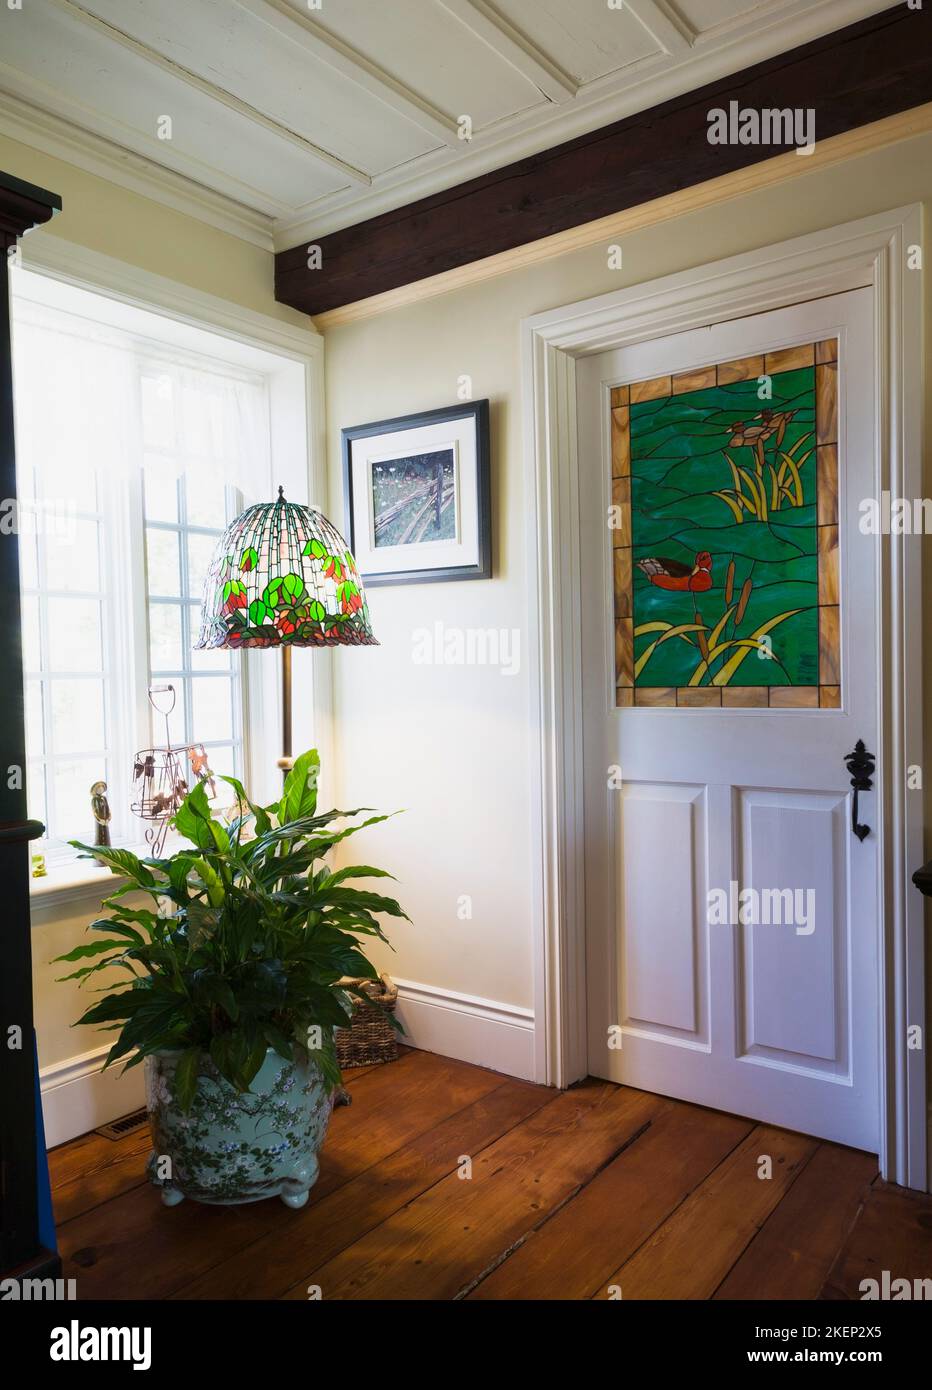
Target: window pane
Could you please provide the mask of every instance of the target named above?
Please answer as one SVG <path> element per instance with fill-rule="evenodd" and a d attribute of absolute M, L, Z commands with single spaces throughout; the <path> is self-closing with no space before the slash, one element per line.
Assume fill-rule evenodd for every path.
<path fill-rule="evenodd" d="M 190 657 L 190 663 L 194 671 L 231 671 L 231 652 L 226 649 L 220 648 L 216 649 L 192 650 Z M 199 622 L 199 609 L 192 604 L 191 611 L 192 632 L 196 641 L 197 629 Z"/>
<path fill-rule="evenodd" d="M 30 757 L 41 756 L 44 752 L 44 734 L 42 716 L 42 685 L 39 680 L 34 679 L 26 681 L 25 705 L 26 727 L 26 744 L 27 752 Z"/>
<path fill-rule="evenodd" d="M 188 592 L 193 597 L 201 598 L 205 579 L 216 548 L 218 537 L 191 532 L 188 536 Z"/>
<path fill-rule="evenodd" d="M 205 526 L 222 530 L 226 523 L 225 486 L 221 478 L 210 470 L 195 466 L 186 474 L 185 483 L 188 525 Z"/>
<path fill-rule="evenodd" d="M 51 671 L 100 671 L 102 666 L 101 655 L 100 606 L 98 601 L 85 599 L 51 598 L 48 602 L 48 619 L 49 667 Z"/>
<path fill-rule="evenodd" d="M 45 555 L 47 587 L 52 590 L 98 592 L 100 588 L 98 524 L 94 521 L 71 519 L 69 524 L 43 537 Z"/>
<path fill-rule="evenodd" d="M 164 461 L 152 457 L 147 460 L 147 465 L 144 472 L 145 508 L 146 519 L 177 523 L 178 519 L 178 484 L 173 470 L 165 466 Z"/>
<path fill-rule="evenodd" d="M 42 764 L 30 764 L 27 770 L 27 813 L 29 818 L 37 820 L 46 826 L 45 772 Z"/>
<path fill-rule="evenodd" d="M 224 741 L 232 738 L 233 725 L 232 718 L 231 681 L 224 678 L 201 677 L 193 679 L 193 709 L 192 732 L 193 738 L 200 741 Z"/>
<path fill-rule="evenodd" d="M 168 715 L 168 736 L 172 746 L 180 746 L 187 743 L 186 720 L 186 703 L 185 696 L 187 681 L 183 678 L 173 677 L 171 681 L 175 694 L 175 706 Z M 171 695 L 167 692 L 159 692 L 155 697 L 158 704 L 158 711 L 153 711 L 151 718 L 152 741 L 155 746 L 164 747 L 166 739 L 166 717 L 164 713 L 171 703 Z"/>
<path fill-rule="evenodd" d="M 39 485 L 41 498 L 46 510 L 54 515 L 65 516 L 72 509 L 85 512 L 97 511 L 98 502 L 96 473 L 90 459 L 82 456 L 83 450 L 70 448 L 66 441 L 61 441 L 61 446 L 42 458 L 39 470 Z"/>
<path fill-rule="evenodd" d="M 22 601 L 23 655 L 24 669 L 28 672 L 37 672 L 41 669 L 39 602 L 37 597 L 23 596 Z"/>
<path fill-rule="evenodd" d="M 148 586 L 150 594 L 171 596 L 180 595 L 181 590 L 178 539 L 178 532 L 147 528 L 146 538 L 147 550 Z"/>
<path fill-rule="evenodd" d="M 161 603 L 151 603 L 149 607 L 150 653 L 150 664 L 153 671 L 171 671 L 183 668 L 184 664 L 182 645 L 182 622 L 180 605 Z"/>
<path fill-rule="evenodd" d="M 21 506 L 20 511 L 19 557 L 21 586 L 26 589 L 36 589 L 38 585 L 37 552 L 32 514 Z"/>
<path fill-rule="evenodd" d="M 109 780 L 106 759 L 99 757 L 95 758 L 63 760 L 52 765 L 50 773 L 54 791 L 55 822 L 47 828 L 51 836 L 62 839 L 77 838 L 93 843 L 95 824 L 91 810 L 90 789 L 96 780 Z"/>
<path fill-rule="evenodd" d="M 49 682 L 52 745 L 56 753 L 91 752 L 106 747 L 104 690 L 102 681 L 94 679 L 77 680 L 53 679 Z"/>

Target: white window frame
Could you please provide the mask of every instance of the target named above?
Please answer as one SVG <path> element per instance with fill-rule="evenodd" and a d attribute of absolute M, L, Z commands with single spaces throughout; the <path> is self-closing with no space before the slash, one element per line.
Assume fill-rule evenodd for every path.
<path fill-rule="evenodd" d="M 178 324 L 215 333 L 239 344 L 275 354 L 283 369 L 269 379 L 273 481 L 282 483 L 289 497 L 329 510 L 325 446 L 323 338 L 311 327 L 303 328 L 146 271 L 56 236 L 34 235 L 20 243 L 16 260 L 26 269 L 169 319 Z M 242 653 L 245 666 L 243 720 L 251 726 L 245 752 L 245 783 L 261 799 L 274 797 L 280 775 L 274 765 L 280 753 L 280 663 L 266 653 Z M 317 747 L 323 760 L 322 792 L 326 797 L 332 777 L 332 654 L 325 650 L 296 654 L 293 671 L 296 748 Z M 42 915 L 72 901 L 99 897 L 101 884 L 111 878 L 108 871 L 78 861 L 44 879 L 30 880 L 34 911 Z M 144 729 L 149 715 L 146 697 L 148 649 L 139 641 L 135 679 L 136 707 L 132 725 Z M 142 527 L 141 477 L 129 486 L 140 491 L 130 501 Z M 134 584 L 135 604 L 145 604 L 144 589 Z M 122 543 L 129 551 L 132 539 L 125 534 Z M 134 622 L 145 616 L 136 610 Z"/>

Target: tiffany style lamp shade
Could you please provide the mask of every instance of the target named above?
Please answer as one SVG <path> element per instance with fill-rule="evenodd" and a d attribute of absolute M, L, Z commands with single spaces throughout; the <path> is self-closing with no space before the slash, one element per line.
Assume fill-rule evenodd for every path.
<path fill-rule="evenodd" d="M 218 543 L 205 583 L 197 649 L 279 647 L 282 653 L 283 756 L 278 765 L 285 771 L 291 766 L 291 648 L 295 646 L 378 645 L 370 626 L 368 607 L 355 562 L 343 538 L 319 510 L 286 501 L 281 486 L 276 502 L 250 506 L 229 525 Z"/>

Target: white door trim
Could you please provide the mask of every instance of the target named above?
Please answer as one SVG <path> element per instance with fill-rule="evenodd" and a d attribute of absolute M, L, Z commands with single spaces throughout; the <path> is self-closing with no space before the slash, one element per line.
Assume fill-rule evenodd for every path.
<path fill-rule="evenodd" d="M 576 434 L 576 358 L 590 354 L 866 285 L 874 292 L 877 400 L 877 486 L 896 497 L 921 498 L 922 384 L 921 333 L 922 271 L 906 269 L 908 248 L 921 242 L 921 207 L 913 205 L 534 316 L 522 322 L 523 397 L 528 513 L 532 727 L 538 730 L 532 770 L 532 851 L 534 868 L 536 1080 L 563 1087 L 585 1075 L 587 1069 L 583 801 L 582 680 L 578 614 L 581 602 Z M 893 1182 L 926 1190 L 928 1129 L 924 1049 L 908 1048 L 908 1025 L 925 1023 L 923 900 L 910 881 L 923 859 L 922 793 L 907 790 L 906 768 L 922 764 L 921 547 L 898 535 L 880 538 L 878 683 L 880 730 L 878 750 L 881 870 L 887 921 L 879 944 L 881 1019 L 881 1171 Z"/>

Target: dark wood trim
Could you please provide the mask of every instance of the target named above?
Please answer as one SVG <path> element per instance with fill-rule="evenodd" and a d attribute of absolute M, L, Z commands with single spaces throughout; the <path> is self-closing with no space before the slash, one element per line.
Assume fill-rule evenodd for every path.
<path fill-rule="evenodd" d="M 594 132 L 406 206 L 314 240 L 322 252 L 321 269 L 307 269 L 307 242 L 276 255 L 275 290 L 277 300 L 310 314 L 321 313 L 420 280 L 716 178 L 784 153 L 787 147 L 709 144 L 708 110 L 736 101 L 745 109 L 814 109 L 816 139 L 822 140 L 932 101 L 932 5 L 913 11 L 900 0 L 895 6 L 856 24 Z"/>
<path fill-rule="evenodd" d="M 0 879 L 3 897 L 3 918 L 0 927 L 0 1090 L 0 1272 L 20 1269 L 19 1277 L 57 1269 L 57 1257 L 43 1239 L 41 1163 L 37 1068 L 33 1026 L 33 995 L 29 885 L 29 841 L 44 828 L 27 818 L 25 783 L 26 756 L 23 699 L 22 640 L 18 540 L 15 530 L 0 535 L 0 591 L 5 596 L 0 611 L 0 647 L 4 662 L 4 679 L 0 688 Z M 7 248 L 32 226 L 47 222 L 62 205 L 58 196 L 0 173 L 0 373 L 0 498 L 15 498 L 16 482 Z M 12 1046 L 10 1028 L 18 1029 L 18 1046 Z"/>
<path fill-rule="evenodd" d="M 5 247 L 12 245 L 16 239 L 32 227 L 44 224 L 57 212 L 61 210 L 62 204 L 59 196 L 6 173 L 0 173 L 0 237 Z"/>

